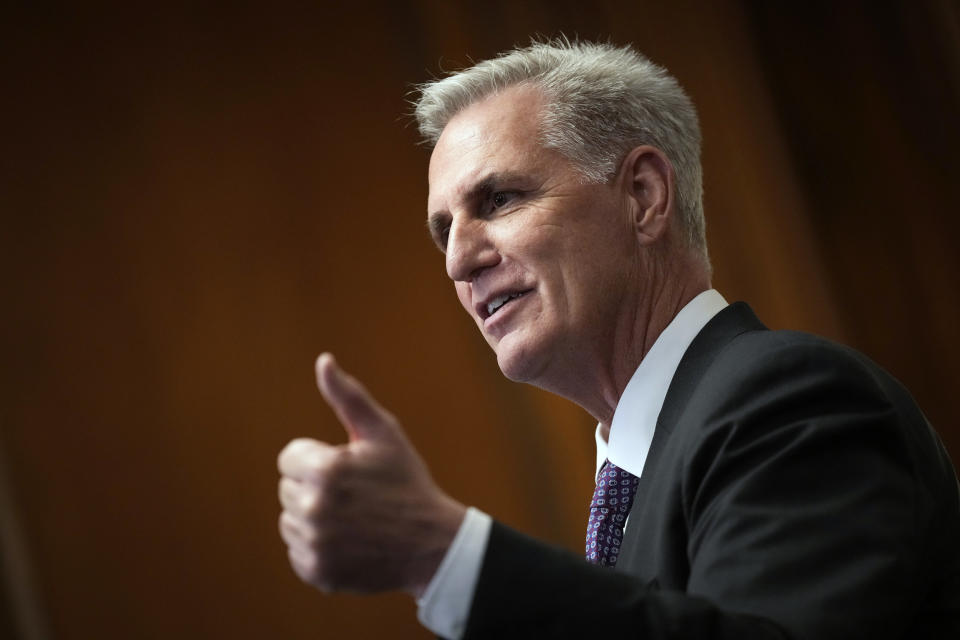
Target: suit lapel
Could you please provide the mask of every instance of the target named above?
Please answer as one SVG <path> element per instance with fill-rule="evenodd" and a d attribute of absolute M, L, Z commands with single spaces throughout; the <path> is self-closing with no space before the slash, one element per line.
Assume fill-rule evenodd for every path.
<path fill-rule="evenodd" d="M 743 302 L 736 302 L 716 314 L 696 336 L 684 354 L 672 379 L 659 415 L 648 455 L 643 469 L 634 501 L 632 512 L 640 510 L 639 505 L 645 505 L 652 479 L 656 475 L 659 458 L 673 428 L 703 376 L 721 351 L 736 337 L 747 332 L 767 329 L 759 320 L 747 304 Z M 636 534 L 640 527 L 627 527 L 616 569 L 629 572 L 635 556 L 643 550 L 635 543 L 636 535 L 631 536 L 631 530 Z"/>

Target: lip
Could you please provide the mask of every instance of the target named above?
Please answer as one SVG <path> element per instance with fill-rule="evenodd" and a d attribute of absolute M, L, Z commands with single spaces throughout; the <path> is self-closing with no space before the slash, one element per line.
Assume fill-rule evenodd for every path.
<path fill-rule="evenodd" d="M 533 288 L 513 287 L 506 287 L 493 290 L 486 294 L 481 299 L 474 303 L 474 310 L 478 318 L 483 322 L 492 316 L 487 311 L 488 304 L 495 299 L 504 295 L 512 295 L 516 294 L 525 295 L 533 291 Z"/>
<path fill-rule="evenodd" d="M 482 320 L 484 331 L 488 332 L 496 326 L 501 324 L 512 314 L 514 309 L 536 291 L 532 289 L 518 289 L 504 290 L 496 293 L 485 298 L 482 304 L 475 305 L 479 316 Z M 493 315 L 489 315 L 486 311 L 487 303 L 500 295 L 511 294 L 515 293 L 522 294 L 521 297 L 508 301 L 504 306 L 497 310 Z"/>

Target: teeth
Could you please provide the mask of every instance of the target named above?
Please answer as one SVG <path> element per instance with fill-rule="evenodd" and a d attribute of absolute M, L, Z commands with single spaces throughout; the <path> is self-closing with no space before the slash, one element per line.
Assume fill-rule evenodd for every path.
<path fill-rule="evenodd" d="M 491 315 L 510 299 L 510 295 L 502 295 L 495 298 L 487 304 L 487 309 L 488 315 Z"/>
<path fill-rule="evenodd" d="M 508 301 L 522 296 L 524 293 L 515 293 L 511 294 L 505 294 L 497 297 L 488 303 L 486 308 L 488 315 L 492 315 Z"/>

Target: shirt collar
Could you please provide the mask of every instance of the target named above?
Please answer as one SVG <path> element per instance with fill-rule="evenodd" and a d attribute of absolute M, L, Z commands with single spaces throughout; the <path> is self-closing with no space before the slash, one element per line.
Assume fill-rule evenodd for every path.
<path fill-rule="evenodd" d="M 597 446 L 597 475 L 605 459 L 637 476 L 641 475 L 653 437 L 655 426 L 671 381 L 683 355 L 695 337 L 712 318 L 729 304 L 718 291 L 711 289 L 698 294 L 680 311 L 658 337 L 630 379 L 620 398 L 611 423 L 608 442 L 603 440 L 599 424 L 595 435 Z"/>

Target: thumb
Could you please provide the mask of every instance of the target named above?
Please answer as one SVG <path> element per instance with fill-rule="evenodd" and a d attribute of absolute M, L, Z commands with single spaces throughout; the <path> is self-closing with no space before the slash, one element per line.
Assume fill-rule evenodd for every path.
<path fill-rule="evenodd" d="M 323 353 L 317 359 L 315 369 L 318 388 L 326 401 L 331 407 L 346 430 L 351 441 L 364 440 L 379 440 L 396 437 L 399 432 L 399 427 L 393 415 L 388 412 L 376 401 L 359 381 L 344 372 L 331 353 Z"/>

